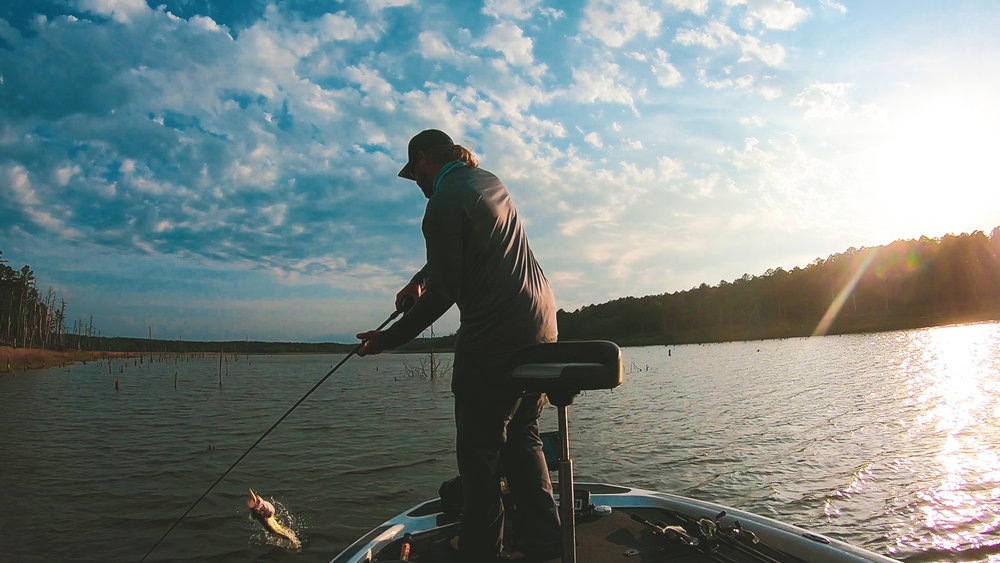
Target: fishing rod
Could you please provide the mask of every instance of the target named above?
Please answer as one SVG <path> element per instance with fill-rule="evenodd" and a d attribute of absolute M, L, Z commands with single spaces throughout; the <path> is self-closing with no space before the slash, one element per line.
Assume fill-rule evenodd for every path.
<path fill-rule="evenodd" d="M 353 356 L 357 354 L 363 347 L 366 342 L 362 342 L 353 349 L 281 416 L 224 472 L 202 494 L 164 533 L 141 559 L 140 563 L 145 561 L 179 523 L 257 446 L 286 418 L 334 373 Z M 411 307 L 415 300 L 406 297 L 402 302 L 400 308 L 396 310 L 374 330 L 378 331 Z"/>

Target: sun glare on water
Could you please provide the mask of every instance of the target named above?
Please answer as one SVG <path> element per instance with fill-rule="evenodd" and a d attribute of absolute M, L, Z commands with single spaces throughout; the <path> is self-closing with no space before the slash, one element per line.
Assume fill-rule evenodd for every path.
<path fill-rule="evenodd" d="M 913 524 L 923 531 L 903 541 L 946 552 L 992 550 L 997 547 L 981 545 L 973 539 L 1000 528 L 1000 426 L 996 422 L 1000 414 L 1000 324 L 979 324 L 932 329 L 910 333 L 910 342 L 905 343 L 912 350 L 909 383 L 911 397 L 917 410 L 916 426 L 924 429 L 923 435 L 935 437 L 935 441 L 920 444 L 934 466 L 936 477 L 912 492 Z"/>

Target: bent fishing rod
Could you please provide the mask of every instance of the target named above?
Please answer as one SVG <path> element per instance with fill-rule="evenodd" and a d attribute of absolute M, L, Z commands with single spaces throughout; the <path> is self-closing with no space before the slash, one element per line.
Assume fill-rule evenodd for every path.
<path fill-rule="evenodd" d="M 363 341 L 354 348 L 324 376 L 283 414 L 227 469 L 201 495 L 164 533 L 141 559 L 140 563 L 145 561 L 170 533 L 234 468 L 302 403 L 345 363 L 362 349 L 365 343 Z M 374 330 L 379 331 L 402 313 L 408 310 L 415 300 L 406 297 L 401 304 L 400 308 L 396 310 Z"/>

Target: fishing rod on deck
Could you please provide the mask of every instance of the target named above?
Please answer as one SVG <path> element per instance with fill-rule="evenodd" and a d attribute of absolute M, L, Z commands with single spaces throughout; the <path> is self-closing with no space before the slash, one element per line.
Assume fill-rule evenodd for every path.
<path fill-rule="evenodd" d="M 170 533 L 232 470 L 282 422 L 332 375 L 353 356 L 360 352 L 365 344 L 364 340 L 355 347 L 315 384 L 267 429 L 235 462 L 218 477 L 184 513 L 174 522 L 141 559 L 140 563 L 145 561 Z M 400 304 L 400 308 L 395 311 L 374 330 L 379 331 L 405 311 L 408 311 L 415 301 L 412 297 L 405 297 Z"/>

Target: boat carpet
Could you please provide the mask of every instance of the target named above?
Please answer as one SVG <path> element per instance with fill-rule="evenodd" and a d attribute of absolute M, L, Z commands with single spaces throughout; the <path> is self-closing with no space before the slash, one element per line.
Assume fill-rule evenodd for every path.
<path fill-rule="evenodd" d="M 668 511 L 655 508 L 618 508 L 611 515 L 577 517 L 577 562 L 582 563 L 620 562 L 625 563 L 653 563 L 666 562 L 689 563 L 731 561 L 791 561 L 778 554 L 778 558 L 758 558 L 739 546 L 721 544 L 712 553 L 668 538 L 631 518 L 636 515 L 647 521 L 691 528 L 691 523 L 682 521 Z M 449 544 L 457 529 L 457 524 L 451 524 L 406 538 L 412 543 L 407 560 L 426 563 L 457 563 L 457 553 Z M 376 561 L 397 561 L 405 540 L 401 537 L 381 552 Z M 527 563 L 560 563 L 561 557 L 540 561 L 521 560 Z"/>

